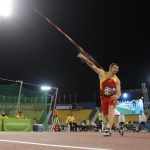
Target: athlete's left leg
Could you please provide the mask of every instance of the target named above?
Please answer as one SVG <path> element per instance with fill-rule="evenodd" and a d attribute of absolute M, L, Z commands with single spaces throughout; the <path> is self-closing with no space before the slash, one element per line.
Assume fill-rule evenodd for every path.
<path fill-rule="evenodd" d="M 108 110 L 108 127 L 109 128 L 105 129 L 105 134 L 104 132 L 103 136 L 111 136 L 111 131 L 112 125 L 114 121 L 114 106 L 113 105 L 109 105 Z M 105 117 L 107 118 L 106 115 Z"/>
<path fill-rule="evenodd" d="M 111 129 L 115 119 L 114 109 L 115 109 L 117 102 L 117 101 L 110 99 L 109 100 L 109 113 L 108 117 L 109 125 L 109 129 Z M 118 130 L 120 135 L 123 136 L 124 132 L 123 131 L 123 127 L 120 127 Z"/>
<path fill-rule="evenodd" d="M 109 110 L 108 121 L 109 127 L 108 125 L 109 129 L 111 129 L 114 122 L 115 117 L 114 112 L 114 108 L 116 108 L 112 105 L 109 105 Z"/>

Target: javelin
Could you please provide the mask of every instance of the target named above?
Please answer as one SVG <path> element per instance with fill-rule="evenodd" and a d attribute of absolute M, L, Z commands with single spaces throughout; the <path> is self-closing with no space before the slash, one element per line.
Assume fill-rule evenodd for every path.
<path fill-rule="evenodd" d="M 59 28 L 51 21 L 47 18 L 41 13 L 33 7 L 31 6 L 34 10 L 38 13 L 45 19 L 53 26 L 66 37 L 69 41 L 81 51 L 90 59 L 100 68 L 104 70 L 91 56 L 84 50 L 76 43 L 65 33 Z"/>

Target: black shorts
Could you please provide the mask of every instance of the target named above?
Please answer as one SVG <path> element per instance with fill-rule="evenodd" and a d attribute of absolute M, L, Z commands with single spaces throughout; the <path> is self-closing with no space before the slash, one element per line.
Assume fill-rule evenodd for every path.
<path fill-rule="evenodd" d="M 145 122 L 141 122 L 142 125 L 145 125 Z"/>

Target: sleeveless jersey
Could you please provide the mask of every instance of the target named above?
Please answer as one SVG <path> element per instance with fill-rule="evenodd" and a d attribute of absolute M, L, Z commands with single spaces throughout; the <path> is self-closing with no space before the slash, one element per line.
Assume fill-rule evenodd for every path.
<path fill-rule="evenodd" d="M 102 81 L 100 81 L 100 93 L 106 95 L 107 96 L 111 96 L 115 94 L 116 92 L 116 81 L 117 77 L 115 74 L 113 78 L 109 78 L 108 76 L 108 72 L 104 72 L 104 77 Z"/>

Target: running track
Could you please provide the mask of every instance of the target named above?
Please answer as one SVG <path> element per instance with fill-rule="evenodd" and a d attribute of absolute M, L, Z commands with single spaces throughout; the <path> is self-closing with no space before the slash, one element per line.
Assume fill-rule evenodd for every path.
<path fill-rule="evenodd" d="M 48 131 L 40 132 L 9 132 L 1 131 L 0 134 L 0 150 L 150 150 L 150 133 L 130 132 L 125 132 L 124 136 L 120 136 L 118 132 L 113 132 L 111 137 L 103 137 L 103 133 L 99 132 L 52 132 Z"/>

